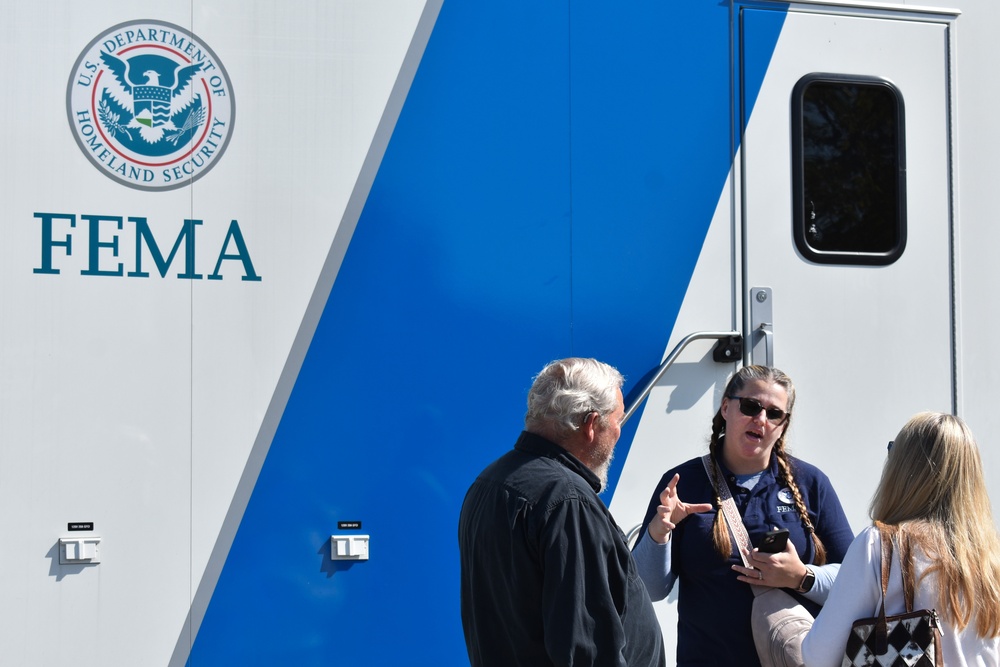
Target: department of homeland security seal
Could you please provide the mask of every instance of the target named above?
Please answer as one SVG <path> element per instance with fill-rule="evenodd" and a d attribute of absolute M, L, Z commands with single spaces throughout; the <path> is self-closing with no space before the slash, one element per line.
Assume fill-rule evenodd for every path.
<path fill-rule="evenodd" d="M 71 73 L 67 90 L 67 113 L 73 135 L 86 157 L 107 176 L 127 186 L 143 190 L 169 190 L 188 185 L 205 175 L 224 153 L 232 134 L 235 117 L 235 104 L 229 76 L 214 52 L 187 29 L 160 21 L 146 20 L 122 23 L 97 36 L 81 53 Z"/>

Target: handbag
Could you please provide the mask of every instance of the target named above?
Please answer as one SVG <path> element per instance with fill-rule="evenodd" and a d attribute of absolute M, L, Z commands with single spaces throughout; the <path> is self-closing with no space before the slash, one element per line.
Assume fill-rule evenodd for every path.
<path fill-rule="evenodd" d="M 936 610 L 913 610 L 913 591 L 907 588 L 907 572 L 904 564 L 903 584 L 906 613 L 886 617 L 885 602 L 893 550 L 893 536 L 882 524 L 877 524 L 882 543 L 881 582 L 882 599 L 878 616 L 854 621 L 848 638 L 841 667 L 894 667 L 901 664 L 910 667 L 942 667 L 944 663 L 941 648 L 942 639 Z"/>
<path fill-rule="evenodd" d="M 762 667 L 800 667 L 804 665 L 801 652 L 801 643 L 815 621 L 809 611 L 793 597 L 780 588 L 750 585 L 755 596 L 751 613 L 751 626 L 755 645 Z M 744 552 L 750 550 L 750 540 L 727 485 L 723 483 L 716 490 L 720 498 L 724 518 L 732 535 L 739 546 L 739 552 L 745 566 L 751 567 Z M 705 455 L 702 460 L 710 481 L 719 478 L 712 474 L 713 461 L 711 455 Z"/>

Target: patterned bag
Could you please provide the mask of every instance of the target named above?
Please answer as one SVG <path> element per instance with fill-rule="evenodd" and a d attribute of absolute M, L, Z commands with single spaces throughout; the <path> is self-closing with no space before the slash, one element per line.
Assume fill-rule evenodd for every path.
<path fill-rule="evenodd" d="M 855 621 L 848 638 L 842 667 L 942 667 L 944 663 L 941 653 L 941 637 L 936 610 L 923 610 L 913 611 L 913 591 L 907 587 L 907 569 L 904 565 L 903 579 L 907 613 L 887 617 L 885 613 L 885 598 L 893 549 L 893 535 L 883 526 L 879 524 L 882 546 L 881 580 L 882 598 L 878 616 Z"/>

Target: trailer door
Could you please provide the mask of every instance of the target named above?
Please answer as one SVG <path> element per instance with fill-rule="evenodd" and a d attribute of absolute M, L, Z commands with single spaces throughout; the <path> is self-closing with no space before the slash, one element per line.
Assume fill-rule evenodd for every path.
<path fill-rule="evenodd" d="M 771 363 L 789 373 L 798 388 L 789 451 L 819 465 L 832 478 L 856 531 L 867 521 L 867 506 L 878 479 L 887 444 L 911 415 L 921 410 L 954 411 L 954 399 L 948 67 L 950 17 L 924 14 L 858 16 L 823 12 L 818 7 L 802 10 L 743 9 L 740 22 L 739 83 L 765 72 L 757 101 L 744 101 L 742 117 L 742 202 L 743 282 L 735 291 L 741 298 L 748 357 L 752 363 Z M 754 59 L 756 41 L 772 38 L 777 29 L 781 34 L 769 63 Z"/>

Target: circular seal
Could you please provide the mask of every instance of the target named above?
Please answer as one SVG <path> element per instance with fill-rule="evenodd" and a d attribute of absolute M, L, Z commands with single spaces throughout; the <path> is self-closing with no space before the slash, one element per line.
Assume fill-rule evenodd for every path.
<path fill-rule="evenodd" d="M 780 489 L 778 493 L 778 497 L 779 501 L 787 505 L 794 504 L 794 497 L 789 487 L 785 487 Z"/>
<path fill-rule="evenodd" d="M 179 26 L 160 21 L 142 20 L 118 24 L 94 38 L 78 57 L 67 86 L 67 111 L 70 128 L 81 150 L 100 171 L 117 182 L 141 190 L 169 190 L 189 185 L 209 172 L 224 153 L 234 129 L 235 101 L 229 76 L 216 54 L 194 34 Z"/>

